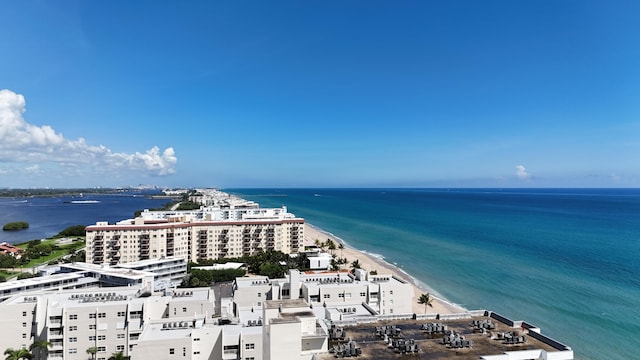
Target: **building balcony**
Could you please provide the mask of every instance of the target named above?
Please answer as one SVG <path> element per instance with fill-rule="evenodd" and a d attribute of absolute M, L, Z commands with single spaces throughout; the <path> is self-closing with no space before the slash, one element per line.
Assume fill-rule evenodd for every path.
<path fill-rule="evenodd" d="M 51 340 L 56 339 L 62 339 L 64 335 L 62 329 L 50 329 L 49 332 L 48 338 Z"/>

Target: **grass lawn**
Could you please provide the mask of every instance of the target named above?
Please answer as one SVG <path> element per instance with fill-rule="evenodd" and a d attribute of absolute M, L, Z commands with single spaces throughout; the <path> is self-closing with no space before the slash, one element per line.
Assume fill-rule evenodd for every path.
<path fill-rule="evenodd" d="M 20 267 L 27 268 L 42 265 L 68 254 L 70 249 L 77 250 L 81 249 L 85 247 L 85 242 L 83 238 L 82 240 L 74 241 L 68 244 L 62 245 L 58 245 L 59 249 L 55 250 L 50 254 L 46 256 L 42 256 L 37 259 L 33 259 Z M 46 239 L 41 242 L 41 244 L 45 244 L 56 245 L 56 239 Z M 24 243 L 20 244 L 16 244 L 16 246 L 26 250 L 28 246 L 28 243 Z"/>

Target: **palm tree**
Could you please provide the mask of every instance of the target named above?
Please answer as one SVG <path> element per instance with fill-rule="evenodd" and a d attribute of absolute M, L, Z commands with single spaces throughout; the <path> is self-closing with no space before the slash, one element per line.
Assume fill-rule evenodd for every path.
<path fill-rule="evenodd" d="M 44 340 L 36 340 L 35 342 L 30 345 L 29 350 L 33 352 L 37 349 L 37 358 L 40 359 L 46 359 L 47 357 L 48 349 L 51 345 L 50 341 Z M 44 353 L 44 356 L 40 356 L 43 355 Z"/>
<path fill-rule="evenodd" d="M 432 307 L 433 307 L 433 303 L 432 305 L 433 299 L 429 293 L 424 293 L 419 296 L 418 301 L 419 304 L 424 304 L 425 306 L 425 315 L 427 306 Z"/>
<path fill-rule="evenodd" d="M 19 349 L 7 348 L 3 353 L 8 356 L 4 359 L 9 360 L 32 359 L 33 356 L 30 351 L 24 348 Z"/>
<path fill-rule="evenodd" d="M 330 250 L 332 255 L 333 255 L 333 253 L 336 248 L 335 242 L 330 239 L 328 239 L 326 243 L 327 244 L 327 248 Z"/>
<path fill-rule="evenodd" d="M 339 243 L 338 248 L 340 251 L 340 255 L 342 258 L 342 250 L 344 249 L 344 245 L 343 243 Z"/>
<path fill-rule="evenodd" d="M 97 347 L 93 346 L 86 349 L 86 353 L 91 355 L 91 359 L 95 359 L 95 354 L 96 354 L 98 350 Z"/>
<path fill-rule="evenodd" d="M 129 356 L 125 356 L 122 351 L 114 353 L 107 359 L 110 360 L 128 360 L 129 358 Z"/>
<path fill-rule="evenodd" d="M 357 258 L 356 260 L 355 260 L 351 263 L 351 267 L 353 270 L 358 269 L 362 268 L 361 267 L 361 264 Z"/>

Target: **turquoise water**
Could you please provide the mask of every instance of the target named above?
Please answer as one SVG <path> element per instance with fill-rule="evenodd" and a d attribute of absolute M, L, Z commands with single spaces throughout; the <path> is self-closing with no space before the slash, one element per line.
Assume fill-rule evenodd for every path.
<path fill-rule="evenodd" d="M 311 223 L 342 238 L 353 247 L 380 255 L 436 290 L 438 294 L 469 309 L 490 309 L 516 320 L 526 320 L 542 328 L 543 332 L 572 347 L 578 359 L 640 359 L 637 337 L 640 331 L 640 189 L 512 189 L 508 190 L 476 189 L 443 190 L 437 189 L 332 189 L 256 190 L 235 189 L 227 191 L 258 202 L 265 207 L 286 205 L 290 211 Z"/>

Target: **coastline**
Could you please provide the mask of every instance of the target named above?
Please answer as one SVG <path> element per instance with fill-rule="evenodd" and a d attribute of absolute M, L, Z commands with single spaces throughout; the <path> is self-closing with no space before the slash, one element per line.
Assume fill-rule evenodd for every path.
<path fill-rule="evenodd" d="M 432 306 L 426 308 L 426 314 L 454 314 L 467 312 L 468 310 L 458 305 L 452 303 L 442 297 L 432 288 L 412 276 L 408 273 L 397 266 L 386 261 L 379 255 L 356 249 L 350 245 L 344 240 L 331 233 L 321 229 L 309 223 L 305 223 L 304 241 L 304 245 L 315 245 L 315 240 L 323 242 L 330 238 L 336 245 L 343 244 L 344 248 L 335 250 L 339 257 L 347 258 L 348 264 L 357 259 L 360 263 L 362 268 L 368 271 L 376 270 L 379 273 L 389 273 L 407 282 L 412 285 L 414 294 L 412 300 L 412 309 L 415 314 L 425 314 L 425 306 L 418 303 L 419 296 L 424 293 L 429 293 L 433 299 Z M 343 265 L 348 268 L 350 265 Z"/>

